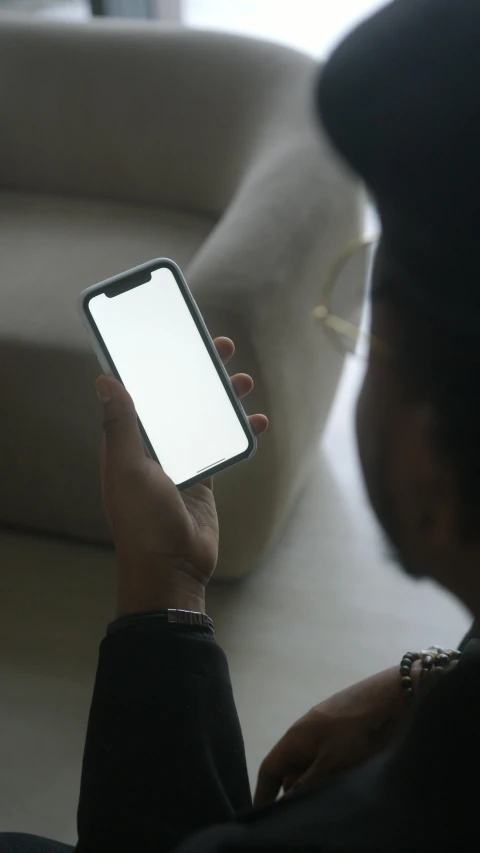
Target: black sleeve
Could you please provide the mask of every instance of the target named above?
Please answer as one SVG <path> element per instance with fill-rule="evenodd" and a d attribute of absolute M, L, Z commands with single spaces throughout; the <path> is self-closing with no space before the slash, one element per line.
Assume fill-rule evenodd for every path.
<path fill-rule="evenodd" d="M 243 741 L 232 693 L 226 658 L 212 636 L 175 627 L 152 625 L 125 628 L 102 642 L 86 740 L 78 816 L 78 853 L 105 853 L 110 850 L 164 853 L 200 828 L 233 820 L 237 811 L 248 808 L 251 804 Z"/>

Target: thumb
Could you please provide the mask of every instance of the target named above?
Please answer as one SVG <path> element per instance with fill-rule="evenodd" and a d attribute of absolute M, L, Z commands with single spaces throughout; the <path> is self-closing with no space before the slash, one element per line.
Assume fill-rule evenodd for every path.
<path fill-rule="evenodd" d="M 103 421 L 104 435 L 104 461 L 107 468 L 111 466 L 122 467 L 134 465 L 140 460 L 145 459 L 145 453 L 133 400 L 123 385 L 112 376 L 102 375 L 97 380 L 95 384 L 97 394 L 102 404 L 104 414 Z"/>

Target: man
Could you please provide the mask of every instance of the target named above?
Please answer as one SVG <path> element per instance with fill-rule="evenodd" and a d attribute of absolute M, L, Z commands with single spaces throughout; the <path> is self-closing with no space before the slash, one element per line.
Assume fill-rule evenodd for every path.
<path fill-rule="evenodd" d="M 477 808 L 480 759 L 480 641 L 470 638 L 458 663 L 435 684 L 423 655 L 427 693 L 420 692 L 419 662 L 406 658 L 407 693 L 414 693 L 414 704 L 406 706 L 397 667 L 330 700 L 330 712 L 303 722 L 268 757 L 259 776 L 258 807 L 252 810 L 242 741 L 225 660 L 206 621 L 196 626 L 168 622 L 167 609 L 205 612 L 205 586 L 216 565 L 218 534 L 211 480 L 181 495 L 156 464 L 145 457 L 131 400 L 116 381 L 101 376 L 96 386 L 105 408 L 104 502 L 118 552 L 118 617 L 102 645 L 86 745 L 79 812 L 79 853 L 102 851 L 201 853 L 262 850 L 377 851 L 467 851 L 478 849 Z M 365 382 L 358 405 L 357 430 L 362 467 L 372 505 L 406 572 L 432 577 L 463 601 L 477 619 L 480 615 L 480 420 L 478 323 L 480 318 L 477 248 L 480 217 L 480 109 L 478 44 L 480 5 L 476 0 L 396 0 L 349 36 L 331 58 L 320 80 L 318 100 L 322 120 L 337 150 L 366 183 L 378 205 L 383 231 L 375 266 L 372 299 L 372 345 Z M 320 731 L 332 746 L 331 762 L 322 760 L 318 741 L 296 762 L 294 751 Z M 273 803 L 280 784 L 288 789 L 301 779 L 300 791 Z M 232 343 L 222 338 L 216 343 L 225 362 L 232 355 Z M 252 380 L 233 377 L 240 396 L 249 391 Z M 258 435 L 266 428 L 266 418 L 256 414 L 251 422 Z"/>

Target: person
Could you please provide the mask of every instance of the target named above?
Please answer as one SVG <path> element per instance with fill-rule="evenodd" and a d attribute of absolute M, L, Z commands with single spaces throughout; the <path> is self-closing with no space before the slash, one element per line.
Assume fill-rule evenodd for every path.
<path fill-rule="evenodd" d="M 145 457 L 132 400 L 114 379 L 101 376 L 96 385 L 105 409 L 102 475 L 104 505 L 116 545 L 118 565 L 117 617 L 102 643 L 86 740 L 78 817 L 78 852 L 213 853 L 272 850 L 366 853 L 471 851 L 478 849 L 477 807 L 480 760 L 480 641 L 475 625 L 459 652 L 434 648 L 404 655 L 400 674 L 397 665 L 324 702 L 295 725 L 263 761 L 253 809 L 244 751 L 226 660 L 205 613 L 205 590 L 217 558 L 218 527 L 211 479 L 181 494 L 155 463 Z M 477 0 L 395 0 L 349 34 L 334 52 L 320 77 L 316 98 L 324 127 L 338 153 L 366 184 L 378 208 L 383 231 L 373 271 L 370 355 L 357 410 L 357 435 L 362 468 L 371 504 L 405 572 L 435 579 L 480 618 L 480 451 L 478 230 L 480 198 L 480 105 L 478 93 L 480 10 Z M 0 849 L 48 851 L 69 849 L 41 839 L 4 835 Z M 252 379 L 240 374 L 233 378 L 239 397 L 251 390 Z M 225 363 L 234 347 L 226 338 L 215 342 Z M 264 415 L 250 418 L 257 435 L 267 429 Z"/>

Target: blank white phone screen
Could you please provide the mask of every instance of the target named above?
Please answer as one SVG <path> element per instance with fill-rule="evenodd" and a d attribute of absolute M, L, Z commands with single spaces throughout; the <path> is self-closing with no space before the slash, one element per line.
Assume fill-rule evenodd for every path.
<path fill-rule="evenodd" d="M 172 272 L 165 267 L 152 271 L 150 281 L 111 298 L 102 293 L 90 299 L 89 309 L 124 385 L 132 396 L 139 417 L 163 469 L 177 486 L 225 460 L 234 458 L 247 449 L 248 439 L 213 363 Z"/>

